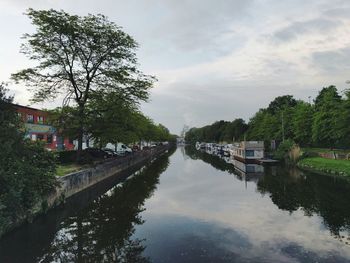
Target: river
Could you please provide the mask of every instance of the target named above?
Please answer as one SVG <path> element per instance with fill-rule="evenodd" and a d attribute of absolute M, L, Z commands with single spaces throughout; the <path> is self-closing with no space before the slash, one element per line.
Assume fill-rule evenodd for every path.
<path fill-rule="evenodd" d="M 113 178 L 82 193 L 67 201 L 63 208 L 56 209 L 4 237 L 0 242 L 0 263 L 51 262 L 157 262 L 161 263 L 198 262 L 327 262 L 350 262 L 350 181 L 337 177 L 319 175 L 281 166 L 245 166 L 236 162 L 236 168 L 221 158 L 197 151 L 192 148 L 179 148 L 163 156 L 136 173 L 132 171 L 127 172 L 121 177 Z"/>

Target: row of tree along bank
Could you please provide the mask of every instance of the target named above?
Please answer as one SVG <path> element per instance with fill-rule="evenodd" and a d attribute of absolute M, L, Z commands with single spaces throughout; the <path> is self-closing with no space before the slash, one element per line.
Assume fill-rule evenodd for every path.
<path fill-rule="evenodd" d="M 50 101 L 61 98 L 62 107 L 52 110 L 50 116 L 50 124 L 55 126 L 59 134 L 78 140 L 77 162 L 81 162 L 83 137 L 90 136 L 100 148 L 107 143 L 146 141 L 167 141 L 175 139 L 166 127 L 157 124 L 140 112 L 140 103 L 148 100 L 150 88 L 152 89 L 155 77 L 144 74 L 139 70 L 135 51 L 138 46 L 135 40 L 118 26 L 102 15 L 88 15 L 82 17 L 55 10 L 37 10 L 29 9 L 27 14 L 35 28 L 34 33 L 25 34 L 21 52 L 34 62 L 34 67 L 24 69 L 12 75 L 13 80 L 24 83 L 33 93 L 32 102 Z M 35 142 L 25 139 L 25 129 L 12 105 L 13 98 L 7 96 L 5 86 L 0 84 L 0 143 L 1 147 L 0 156 L 0 235 L 25 219 L 30 219 L 37 211 L 46 209 L 46 198 L 57 185 L 55 174 L 57 162 L 54 153 L 46 151 L 42 142 Z"/>
<path fill-rule="evenodd" d="M 245 140 L 265 141 L 265 149 L 270 152 L 271 141 L 277 142 L 278 148 L 273 151 L 274 158 L 279 159 L 286 159 L 294 163 L 299 162 L 299 167 L 316 171 L 334 174 L 340 174 L 344 175 L 349 174 L 349 154 L 344 154 L 346 160 L 331 160 L 322 153 L 322 148 L 315 152 L 315 147 L 346 149 L 350 149 L 350 91 L 346 90 L 342 97 L 334 85 L 322 89 L 312 103 L 298 100 L 289 95 L 277 97 L 269 104 L 267 108 L 260 109 L 247 123 L 242 119 L 237 119 L 231 122 L 227 121 L 219 121 L 212 124 L 199 128 L 192 128 L 186 133 L 185 138 L 187 142 L 227 142 Z M 311 157 L 321 157 L 319 158 L 309 158 Z"/>
<path fill-rule="evenodd" d="M 298 100 L 289 95 L 277 97 L 269 104 L 267 108 L 260 109 L 247 123 L 241 119 L 237 119 L 233 121 L 219 121 L 201 128 L 192 128 L 187 132 L 185 137 L 187 142 L 230 142 L 233 140 L 262 140 L 269 143 L 272 140 L 281 141 L 289 139 L 302 146 L 344 148 L 350 148 L 350 93 L 348 90 L 344 92 L 344 96 L 341 96 L 335 86 L 330 86 L 322 89 L 312 103 Z M 266 144 L 267 148 L 270 144 Z"/>

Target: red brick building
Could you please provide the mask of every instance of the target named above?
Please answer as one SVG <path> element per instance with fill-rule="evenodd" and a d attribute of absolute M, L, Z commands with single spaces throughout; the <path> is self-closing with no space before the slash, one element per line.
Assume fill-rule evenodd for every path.
<path fill-rule="evenodd" d="M 34 141 L 40 140 L 46 142 L 46 148 L 53 150 L 70 150 L 74 149 L 74 145 L 72 140 L 63 137 L 58 135 L 56 129 L 52 126 L 47 123 L 48 112 L 33 108 L 14 104 L 16 110 L 23 121 L 26 131 L 26 137 Z"/>

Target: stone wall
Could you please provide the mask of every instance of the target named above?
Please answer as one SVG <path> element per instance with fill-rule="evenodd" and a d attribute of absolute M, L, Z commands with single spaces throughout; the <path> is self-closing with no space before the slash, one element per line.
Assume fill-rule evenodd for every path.
<path fill-rule="evenodd" d="M 56 190 L 52 195 L 48 197 L 48 206 L 51 207 L 60 202 L 64 199 L 69 197 L 112 176 L 115 176 L 119 173 L 133 167 L 137 165 L 145 164 L 168 150 L 168 146 L 158 146 L 158 147 L 133 153 L 124 157 L 108 160 L 91 168 L 77 172 L 69 174 L 65 176 L 58 178 L 59 185 Z"/>
<path fill-rule="evenodd" d="M 23 217 L 19 218 L 9 226 L 0 231 L 0 238 L 5 234 L 20 226 L 26 222 L 31 222 L 37 215 L 44 213 L 48 209 L 52 208 L 59 204 L 66 199 L 106 179 L 113 179 L 113 176 L 125 176 L 124 170 L 126 172 L 130 169 L 137 169 L 141 167 L 169 150 L 171 146 L 158 146 L 158 147 L 147 150 L 140 151 L 121 158 L 109 159 L 91 168 L 74 173 L 69 174 L 65 176 L 57 178 L 59 183 L 55 190 L 44 202 L 40 202 L 35 205 L 30 213 Z"/>

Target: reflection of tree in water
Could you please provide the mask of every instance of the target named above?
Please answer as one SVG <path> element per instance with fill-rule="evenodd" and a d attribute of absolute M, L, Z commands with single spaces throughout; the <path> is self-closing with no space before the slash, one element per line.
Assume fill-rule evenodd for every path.
<path fill-rule="evenodd" d="M 265 167 L 265 175 L 260 178 L 257 182 L 257 188 L 260 193 L 269 195 L 274 204 L 278 206 L 279 209 L 288 211 L 291 213 L 301 208 L 307 217 L 316 214 L 322 217 L 324 224 L 330 231 L 332 235 L 350 245 L 350 207 L 349 203 L 350 197 L 350 181 L 343 178 L 302 172 L 298 169 L 294 167 L 273 167 Z M 233 165 L 227 163 L 218 157 L 214 156 L 198 151 L 192 147 L 186 147 L 186 154 L 193 159 L 200 159 L 219 170 L 234 173 Z"/>
<path fill-rule="evenodd" d="M 269 194 L 272 200 L 280 209 L 292 212 L 300 208 L 304 211 L 307 216 L 317 214 L 323 218 L 324 223 L 329 229 L 334 236 L 350 244 L 349 236 L 350 230 L 350 207 L 349 203 L 350 197 L 350 182 L 343 178 L 322 175 L 310 173 L 304 173 L 295 168 L 285 168 L 279 167 L 272 172 L 272 168 L 266 171 L 265 175 L 257 184 L 258 191 L 264 194 Z"/>
<path fill-rule="evenodd" d="M 160 174 L 165 171 L 168 165 L 168 156 L 162 156 L 144 170 L 128 180 L 125 181 L 121 186 L 117 186 L 95 200 L 92 204 L 75 215 L 62 222 L 62 228 L 57 234 L 47 254 L 43 257 L 41 262 L 49 262 L 53 261 L 58 262 L 150 262 L 141 255 L 145 248 L 140 240 L 131 238 L 135 230 L 135 225 L 139 225 L 144 223 L 140 215 L 144 208 L 144 201 L 152 195 L 159 181 Z"/>
<path fill-rule="evenodd" d="M 211 155 L 207 153 L 200 151 L 196 150 L 195 148 L 191 146 L 187 146 L 186 148 L 185 146 L 185 152 L 190 158 L 195 160 L 199 159 L 209 164 L 215 168 L 221 171 L 225 171 L 231 174 L 234 174 L 235 170 L 233 165 L 226 162 L 221 158 L 217 156 Z"/>

